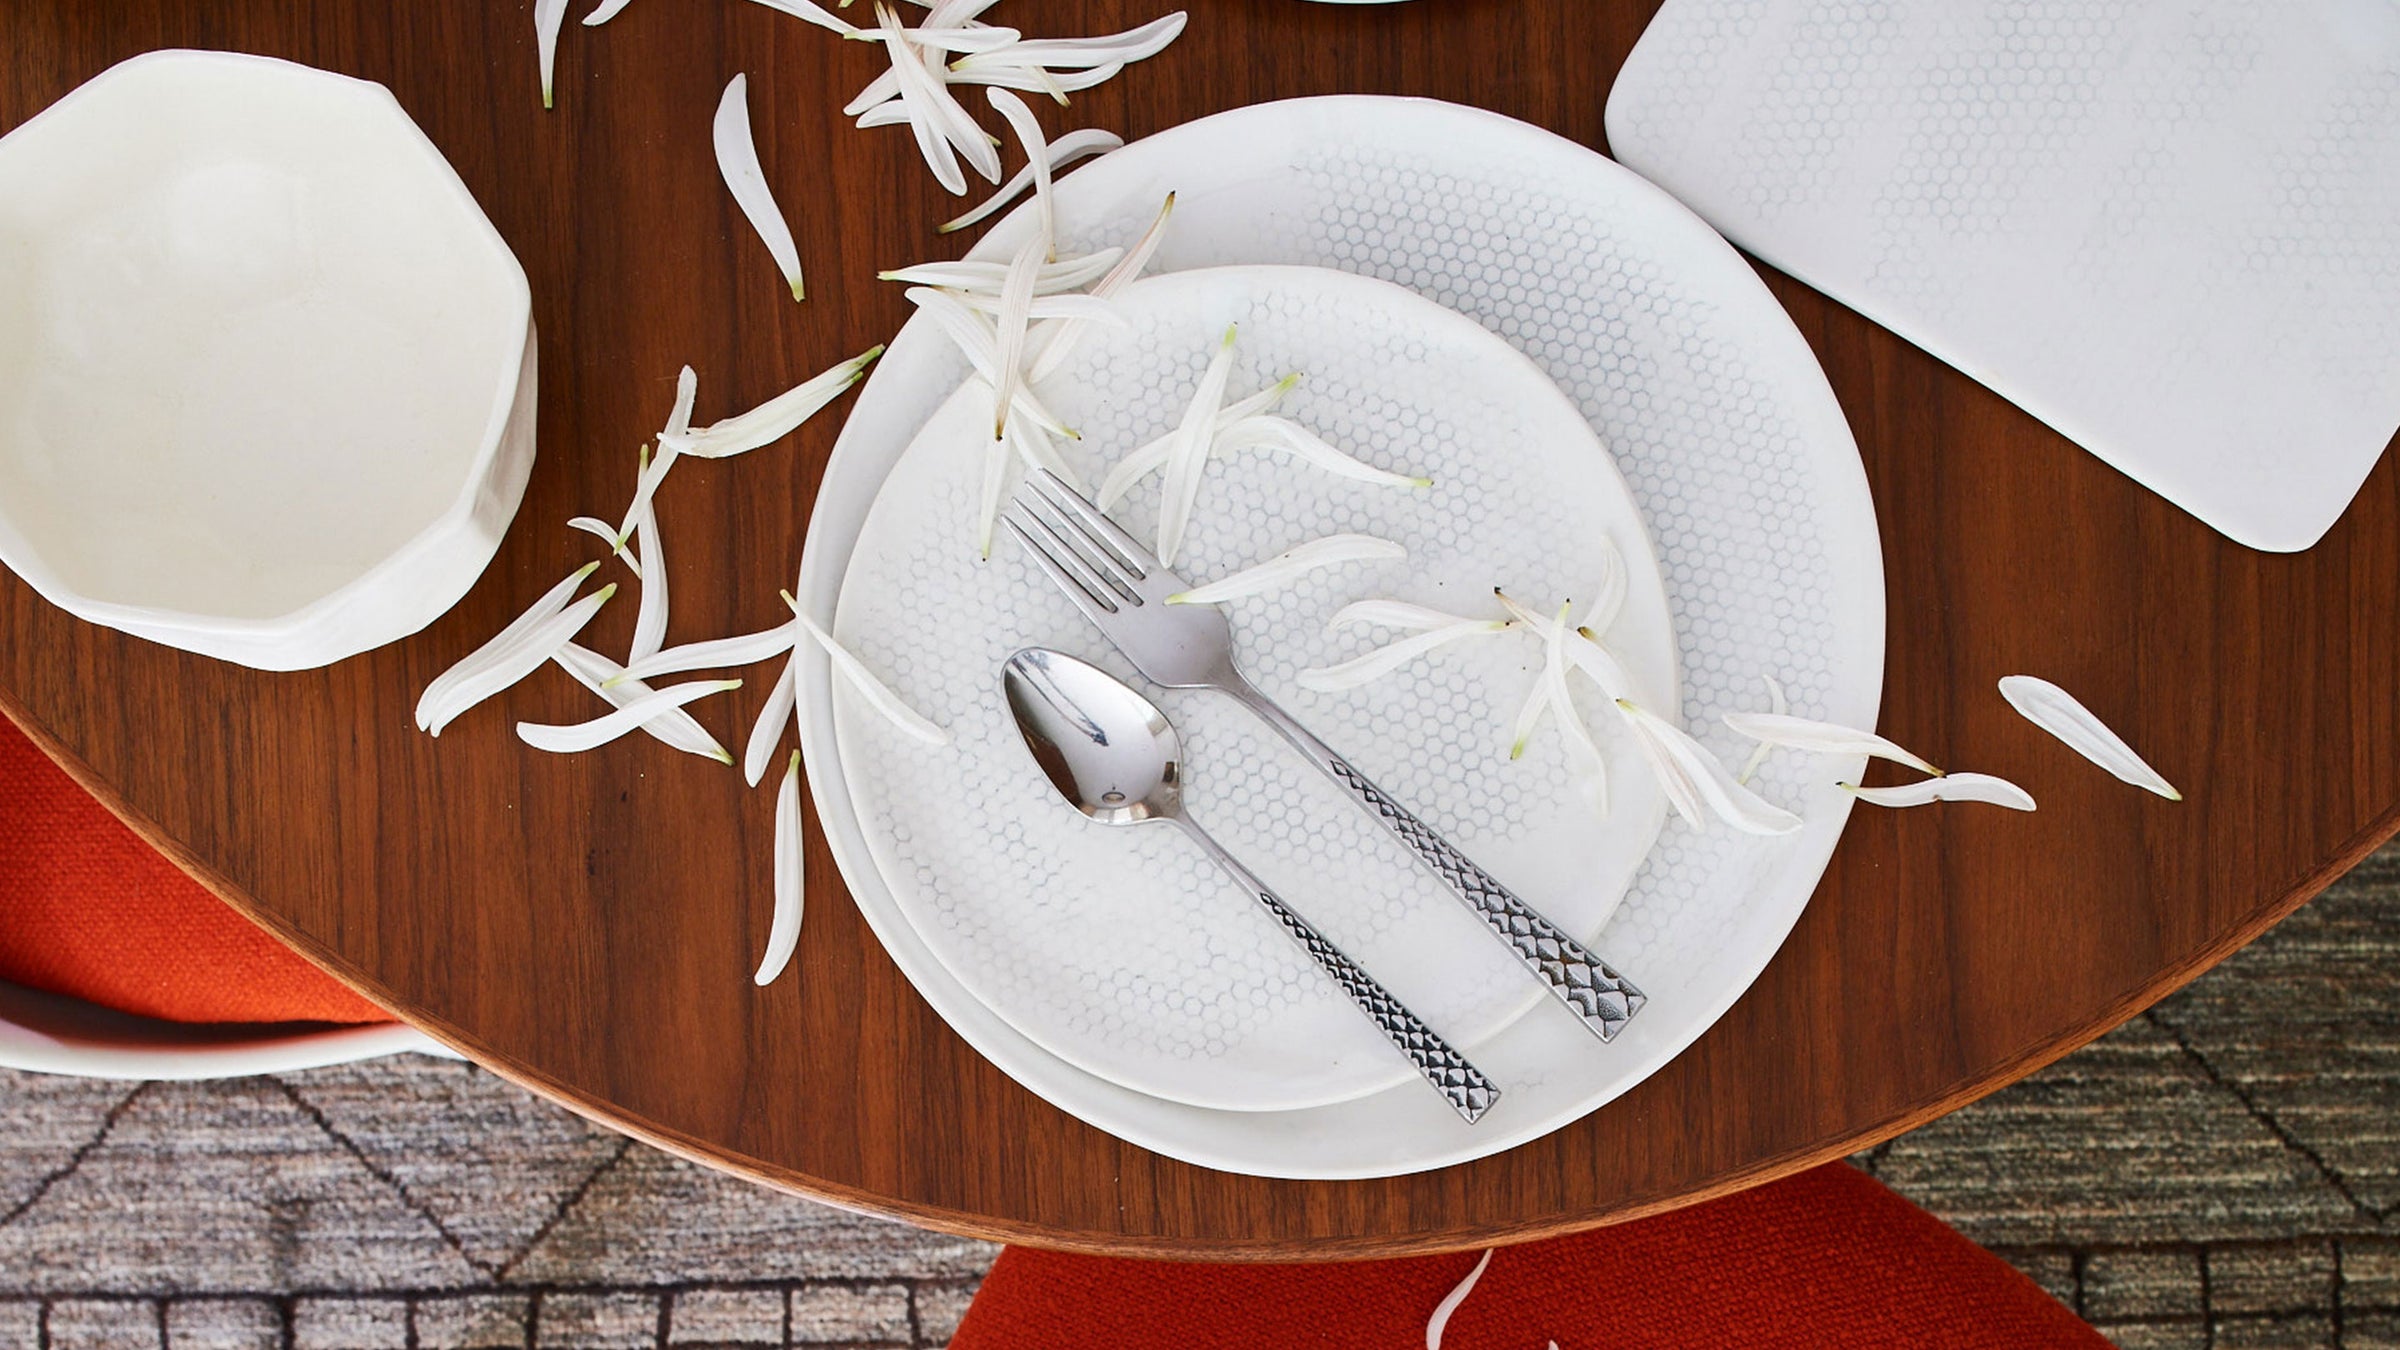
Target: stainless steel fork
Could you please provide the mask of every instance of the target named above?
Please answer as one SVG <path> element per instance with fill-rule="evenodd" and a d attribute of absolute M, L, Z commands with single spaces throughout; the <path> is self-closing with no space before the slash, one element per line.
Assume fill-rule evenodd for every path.
<path fill-rule="evenodd" d="M 1191 587 L 1083 496 L 1048 471 L 1035 470 L 1006 509 L 1002 522 L 1064 593 L 1147 678 L 1169 688 L 1209 688 L 1231 696 L 1273 727 L 1456 892 L 1498 937 L 1604 1042 L 1612 1040 L 1647 1000 L 1637 988 L 1555 924 L 1547 920 L 1377 787 L 1340 755 L 1254 686 L 1235 664 L 1230 626 L 1220 610 L 1210 605 L 1167 605 L 1166 598 Z"/>

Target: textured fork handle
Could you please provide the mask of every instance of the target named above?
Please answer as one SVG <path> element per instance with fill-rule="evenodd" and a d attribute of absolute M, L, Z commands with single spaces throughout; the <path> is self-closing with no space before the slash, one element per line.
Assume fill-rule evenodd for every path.
<path fill-rule="evenodd" d="M 1436 1088 L 1467 1123 L 1474 1123 L 1499 1099 L 1500 1091 L 1487 1077 L 1352 960 L 1270 890 L 1255 874 L 1197 827 L 1177 816 L 1176 820 L 1207 853 L 1250 892 L 1321 969 L 1340 985 L 1352 1002 L 1373 1021 L 1386 1038 L 1410 1060 L 1429 1084 Z"/>
<path fill-rule="evenodd" d="M 1244 682 L 1225 688 L 1278 730 L 1456 892 L 1582 1022 L 1604 1042 L 1611 1041 L 1646 1003 L 1646 996 L 1608 964 L 1531 907 L 1375 785 L 1334 750 L 1259 691 Z"/>

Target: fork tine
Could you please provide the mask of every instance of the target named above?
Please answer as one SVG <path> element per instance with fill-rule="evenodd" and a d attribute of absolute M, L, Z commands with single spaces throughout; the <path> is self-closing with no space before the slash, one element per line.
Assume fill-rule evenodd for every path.
<path fill-rule="evenodd" d="M 1037 490 L 1107 552 L 1128 571 L 1132 580 L 1141 581 L 1151 572 L 1163 570 L 1163 566 L 1151 552 L 1114 522 L 1093 503 L 1055 474 L 1045 469 L 1029 475 Z"/>
<path fill-rule="evenodd" d="M 1021 504 L 1013 503 L 1002 515 L 1001 522 L 1017 539 L 1041 570 L 1047 574 L 1060 591 L 1097 625 L 1105 627 L 1118 608 L 1104 586 L 1096 588 L 1065 562 L 1036 532 L 1048 533 L 1038 520 L 1025 513 Z"/>
<path fill-rule="evenodd" d="M 1036 493 L 1017 495 L 1012 504 L 1020 514 L 1045 531 L 1067 558 L 1078 564 L 1086 574 L 1133 608 L 1145 604 L 1144 596 L 1134 587 L 1139 577 L 1127 574 L 1120 560 L 1113 557 L 1102 541 L 1092 538 L 1055 504 Z"/>

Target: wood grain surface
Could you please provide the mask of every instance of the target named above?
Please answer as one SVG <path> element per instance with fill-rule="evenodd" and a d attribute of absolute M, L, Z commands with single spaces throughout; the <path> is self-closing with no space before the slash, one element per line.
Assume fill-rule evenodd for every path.
<path fill-rule="evenodd" d="M 541 337 L 540 459 L 515 530 L 468 600 L 419 637 L 318 672 L 266 676 L 80 624 L 0 574 L 0 706 L 194 873 L 329 969 L 503 1074 L 642 1138 L 775 1186 L 964 1233 L 1098 1250 L 1231 1258 L 1392 1254 L 1528 1238 L 1668 1208 L 1842 1154 L 1961 1104 L 2079 1045 L 2245 942 L 2392 831 L 2400 797 L 2400 486 L 2388 457 L 2333 533 L 2302 556 L 2236 548 L 1962 376 L 1804 287 L 1768 276 L 1822 361 L 1858 435 L 1883 528 L 1891 620 L 1883 730 L 1928 755 L 2036 784 L 2038 815 L 1974 808 L 1857 812 L 1823 885 L 1778 958 L 1738 1006 L 1670 1067 L 1580 1124 L 1493 1159 L 1401 1180 L 1316 1185 L 1242 1178 L 1162 1160 L 1057 1113 L 978 1058 L 912 992 L 857 916 L 819 845 L 798 976 L 756 992 L 747 977 L 768 924 L 772 794 L 639 738 L 570 758 L 521 749 L 510 723 L 590 716 L 590 697 L 551 670 L 430 740 L 411 725 L 415 693 L 589 553 L 563 520 L 620 508 L 636 444 L 661 421 L 680 364 L 700 369 L 703 420 L 742 407 L 896 331 L 906 306 L 874 270 L 962 249 L 931 227 L 952 212 L 902 130 L 855 131 L 837 109 L 878 68 L 876 51 L 740 0 L 638 0 L 612 25 L 565 34 L 554 113 L 539 110 L 530 8 L 513 0 L 30 0 L 11 7 L 0 62 L 0 128 L 11 127 L 118 59 L 161 46 L 226 47 L 286 57 L 387 83 L 456 167 L 529 271 Z M 1607 86 L 1654 6 L 1632 0 L 1433 0 L 1355 7 L 1282 0 L 1191 0 L 1192 28 L 1176 47 L 1044 120 L 1139 135 L 1251 101 L 1330 92 L 1408 92 L 1485 106 L 1599 146 Z M 776 620 L 839 411 L 747 460 L 680 467 L 658 506 L 677 564 L 673 641 L 752 630 Z M 721 88 L 747 70 L 762 156 L 796 226 L 811 298 L 795 306 L 715 177 L 708 125 Z M 2177 806 L 2120 785 L 2017 723 L 1992 684 L 2018 670 L 2055 677 L 2120 726 L 2191 798 Z M 1161 0 L 1010 0 L 995 17 L 1046 35 L 1111 31 L 1155 16 Z M 703 714 L 723 739 L 743 731 L 767 690 L 746 687 Z M 597 646 L 621 648 L 633 615 L 621 604 L 593 629 Z"/>

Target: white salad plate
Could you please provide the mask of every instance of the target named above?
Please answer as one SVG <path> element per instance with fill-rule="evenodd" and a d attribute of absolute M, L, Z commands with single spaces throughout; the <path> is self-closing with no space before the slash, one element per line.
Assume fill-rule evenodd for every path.
<path fill-rule="evenodd" d="M 1748 755 L 1720 715 L 1764 705 L 1763 676 L 1781 680 L 1797 713 L 1871 727 L 1879 703 L 1883 632 L 1883 573 L 1872 504 L 1848 426 L 1805 342 L 1746 263 L 1704 224 L 1654 186 L 1584 147 L 1495 114 L 1427 101 L 1347 96 L 1258 105 L 1191 122 L 1094 161 L 1059 183 L 1063 253 L 1132 241 L 1172 190 L 1179 202 L 1153 271 L 1268 262 L 1330 267 L 1394 282 L 1478 323 L 1524 353 L 1576 404 L 1622 471 L 1653 542 L 1675 624 L 1684 724 L 1729 763 Z M 829 668 L 813 658 L 800 666 L 799 713 L 812 793 L 826 839 L 865 918 L 917 990 L 978 1052 L 1053 1105 L 1133 1143 L 1196 1164 L 1260 1175 L 1332 1179 L 1397 1175 L 1490 1155 L 1550 1132 L 1603 1105 L 1664 1065 L 1720 1017 L 1765 966 L 1805 906 L 1845 823 L 1849 800 L 1833 784 L 1859 765 L 1780 752 L 1768 758 L 1754 786 L 1804 819 L 1799 831 L 1769 839 L 1670 822 L 1595 942 L 1650 998 L 1616 1042 L 1603 1046 L 1561 1008 L 1537 1007 L 1475 1050 L 1504 1097 L 1472 1127 L 1414 1080 L 1342 1102 L 1294 1110 L 1226 1111 L 1165 1100 L 1080 1070 L 1010 1025 L 951 972 L 893 895 L 854 803 Z M 857 401 L 827 467 L 805 545 L 797 593 L 810 612 L 832 620 L 873 502 L 919 432 L 964 381 L 967 365 L 929 323 L 914 320 L 896 337 Z M 1020 209 L 976 246 L 975 258 L 1005 261 L 1037 226 Z M 1347 825 L 1354 808 L 1327 806 L 1324 826 Z M 1344 705 L 1312 703 L 1303 716 L 1325 718 Z M 1194 759 L 1196 778 L 1231 756 Z"/>
<path fill-rule="evenodd" d="M 1061 453 L 1087 483 L 1177 423 L 1223 333 L 1238 324 L 1230 398 L 1303 376 L 1278 413 L 1367 462 L 1433 481 L 1419 489 L 1342 479 L 1273 451 L 1230 452 L 1210 466 L 1175 568 L 1194 584 L 1227 575 L 1315 538 L 1357 532 L 1402 545 L 1406 558 L 1333 567 L 1225 606 L 1243 667 L 1261 687 L 1482 864 L 1573 932 L 1598 932 L 1623 896 L 1667 814 L 1663 794 L 1595 690 L 1584 703 L 1606 761 L 1604 803 L 1580 789 L 1574 758 L 1554 733 L 1509 759 L 1510 722 L 1543 668 L 1541 643 L 1522 631 L 1454 646 L 1358 690 L 1311 693 L 1297 672 L 1349 659 L 1403 634 L 1328 631 L 1327 619 L 1350 601 L 1390 597 L 1479 618 L 1501 616 L 1495 585 L 1547 609 L 1621 567 L 1627 596 L 1605 635 L 1654 706 L 1675 707 L 1674 636 L 1661 576 L 1628 487 L 1575 405 L 1523 355 L 1479 325 L 1393 284 L 1328 269 L 1276 266 L 1188 270 L 1135 283 L 1118 300 L 1123 330 L 1096 329 L 1042 388 L 1043 403 L 1082 435 Z M 938 748 L 906 736 L 850 691 L 834 705 L 851 802 L 897 909 L 953 976 L 1014 1028 L 1072 1065 L 1152 1097 L 1223 1110 L 1295 1110 L 1358 1098 L 1412 1079 L 1415 1071 L 1264 911 L 1176 831 L 1093 824 L 1061 799 L 1028 751 L 1002 696 L 1001 664 L 1026 646 L 1064 649 L 1144 684 L 1005 532 L 987 560 L 977 548 L 991 395 L 976 381 L 943 405 L 885 480 L 850 558 L 835 634 L 954 738 Z M 1151 690 L 1180 730 L 1187 809 L 1286 900 L 1468 1057 L 1545 997 L 1542 986 L 1449 890 L 1248 711 L 1212 692 Z M 1152 538 L 1161 483 L 1155 474 L 1113 509 L 1126 528 Z"/>
<path fill-rule="evenodd" d="M 0 559 L 50 601 L 86 620 L 229 661 L 278 671 L 325 665 L 416 632 L 456 604 L 487 566 L 521 499 L 534 455 L 536 360 L 529 285 L 516 259 L 442 155 L 383 86 L 279 60 L 225 52 L 158 51 L 117 64 L 0 139 Z"/>

